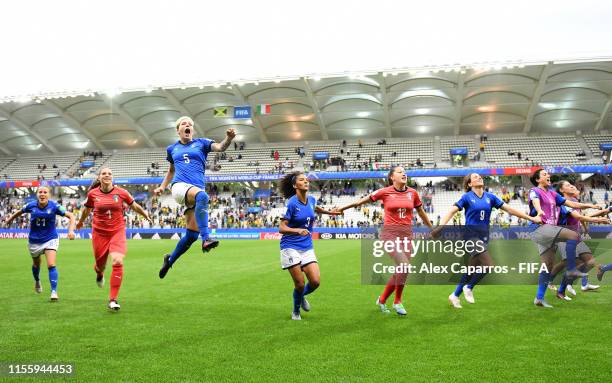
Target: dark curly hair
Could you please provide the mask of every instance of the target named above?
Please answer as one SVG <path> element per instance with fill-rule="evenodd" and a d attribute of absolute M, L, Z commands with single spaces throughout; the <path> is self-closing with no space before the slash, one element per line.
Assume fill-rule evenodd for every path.
<path fill-rule="evenodd" d="M 295 195 L 296 191 L 294 187 L 296 181 L 298 177 L 304 173 L 300 171 L 295 171 L 287 174 L 280 180 L 279 185 L 279 191 L 282 196 L 287 199 Z"/>
<path fill-rule="evenodd" d="M 530 180 L 531 182 L 534 186 L 538 186 L 538 179 L 540 178 L 540 174 L 544 169 L 542 168 L 540 168 L 534 171 L 534 173 L 530 176 Z"/>

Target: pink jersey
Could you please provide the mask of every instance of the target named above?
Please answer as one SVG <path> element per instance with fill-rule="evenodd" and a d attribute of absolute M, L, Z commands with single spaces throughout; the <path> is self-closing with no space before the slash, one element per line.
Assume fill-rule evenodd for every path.
<path fill-rule="evenodd" d="M 534 187 L 530 189 L 529 196 L 530 216 L 536 216 L 537 214 L 532 202 L 535 198 L 539 200 L 541 209 L 544 213 L 541 217 L 543 224 L 558 225 L 559 207 L 565 203 L 566 199 L 556 192 L 554 189 L 544 190 L 538 187 Z"/>

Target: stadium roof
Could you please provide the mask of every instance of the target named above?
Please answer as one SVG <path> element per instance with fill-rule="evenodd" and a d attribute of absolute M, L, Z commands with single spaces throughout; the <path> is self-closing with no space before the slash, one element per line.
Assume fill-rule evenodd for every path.
<path fill-rule="evenodd" d="M 97 93 L 86 96 L 45 98 L 0 103 L 0 150 L 6 155 L 70 151 L 162 147 L 176 140 L 173 123 L 180 115 L 188 115 L 194 118 L 198 135 L 220 139 L 228 127 L 236 127 L 239 141 L 264 142 L 321 140 L 496 133 L 568 133 L 580 130 L 584 133 L 612 130 L 612 61 L 575 63 L 542 63 L 520 67 L 477 68 L 453 67 L 402 72 L 384 72 L 324 78 L 299 78 L 273 81 L 196 86 L 129 92 L 114 95 Z M 271 104 L 270 115 L 258 115 L 254 110 L 252 119 L 214 118 L 214 107 L 251 105 L 254 109 L 260 104 Z"/>

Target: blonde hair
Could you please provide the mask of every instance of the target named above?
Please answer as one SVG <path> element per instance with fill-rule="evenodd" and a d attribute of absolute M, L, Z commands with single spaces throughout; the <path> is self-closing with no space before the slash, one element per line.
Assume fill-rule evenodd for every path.
<path fill-rule="evenodd" d="M 175 123 L 175 128 L 178 130 L 179 127 L 181 122 L 185 120 L 190 121 L 193 127 L 194 123 L 193 119 L 188 116 L 182 116 L 178 118 Z"/>

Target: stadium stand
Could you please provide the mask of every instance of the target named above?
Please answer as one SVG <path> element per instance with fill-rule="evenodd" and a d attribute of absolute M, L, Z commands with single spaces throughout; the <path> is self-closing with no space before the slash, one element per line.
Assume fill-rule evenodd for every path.
<path fill-rule="evenodd" d="M 477 136 L 440 137 L 438 147 L 434 138 L 398 139 L 387 139 L 383 145 L 380 140 L 351 140 L 344 145 L 342 141 L 291 142 L 268 144 L 255 143 L 247 145 L 242 149 L 232 146 L 224 153 L 210 153 L 206 167 L 209 174 L 261 174 L 285 172 L 295 168 L 310 171 L 364 170 L 383 169 L 396 164 L 409 168 L 450 167 L 449 150 L 454 147 L 467 147 L 470 160 L 480 153 L 480 159 L 476 166 L 531 166 L 541 164 L 546 166 L 602 163 L 599 143 L 612 142 L 612 135 L 587 135 L 578 137 L 573 135 L 532 136 L 522 135 L 491 135 L 486 142 L 484 152 L 479 152 Z M 95 157 L 81 153 L 70 153 L 62 155 L 15 157 L 0 157 L 0 177 L 12 180 L 26 180 L 62 178 L 91 178 L 103 166 L 111 167 L 116 177 L 140 177 L 163 176 L 168 169 L 165 148 L 121 150 L 106 151 Z M 313 154 L 317 152 L 327 152 L 330 156 L 328 161 L 313 161 Z M 88 169 L 79 167 L 82 161 L 91 161 L 94 165 Z M 304 150 L 300 156 L 299 148 Z"/>
<path fill-rule="evenodd" d="M 520 136 L 515 135 L 505 137 L 493 136 L 488 138 L 484 153 L 484 157 L 488 163 L 496 165 L 513 166 L 521 166 L 542 164 L 545 165 L 561 165 L 593 163 L 601 163 L 601 159 L 586 160 L 585 157 L 580 157 L 576 155 L 584 150 L 581 147 L 578 143 L 575 136 Z"/>
<path fill-rule="evenodd" d="M 602 153 L 599 147 L 599 144 L 604 143 L 612 143 L 612 135 L 584 135 L 583 137 L 593 155 L 597 159 L 601 159 Z"/>

